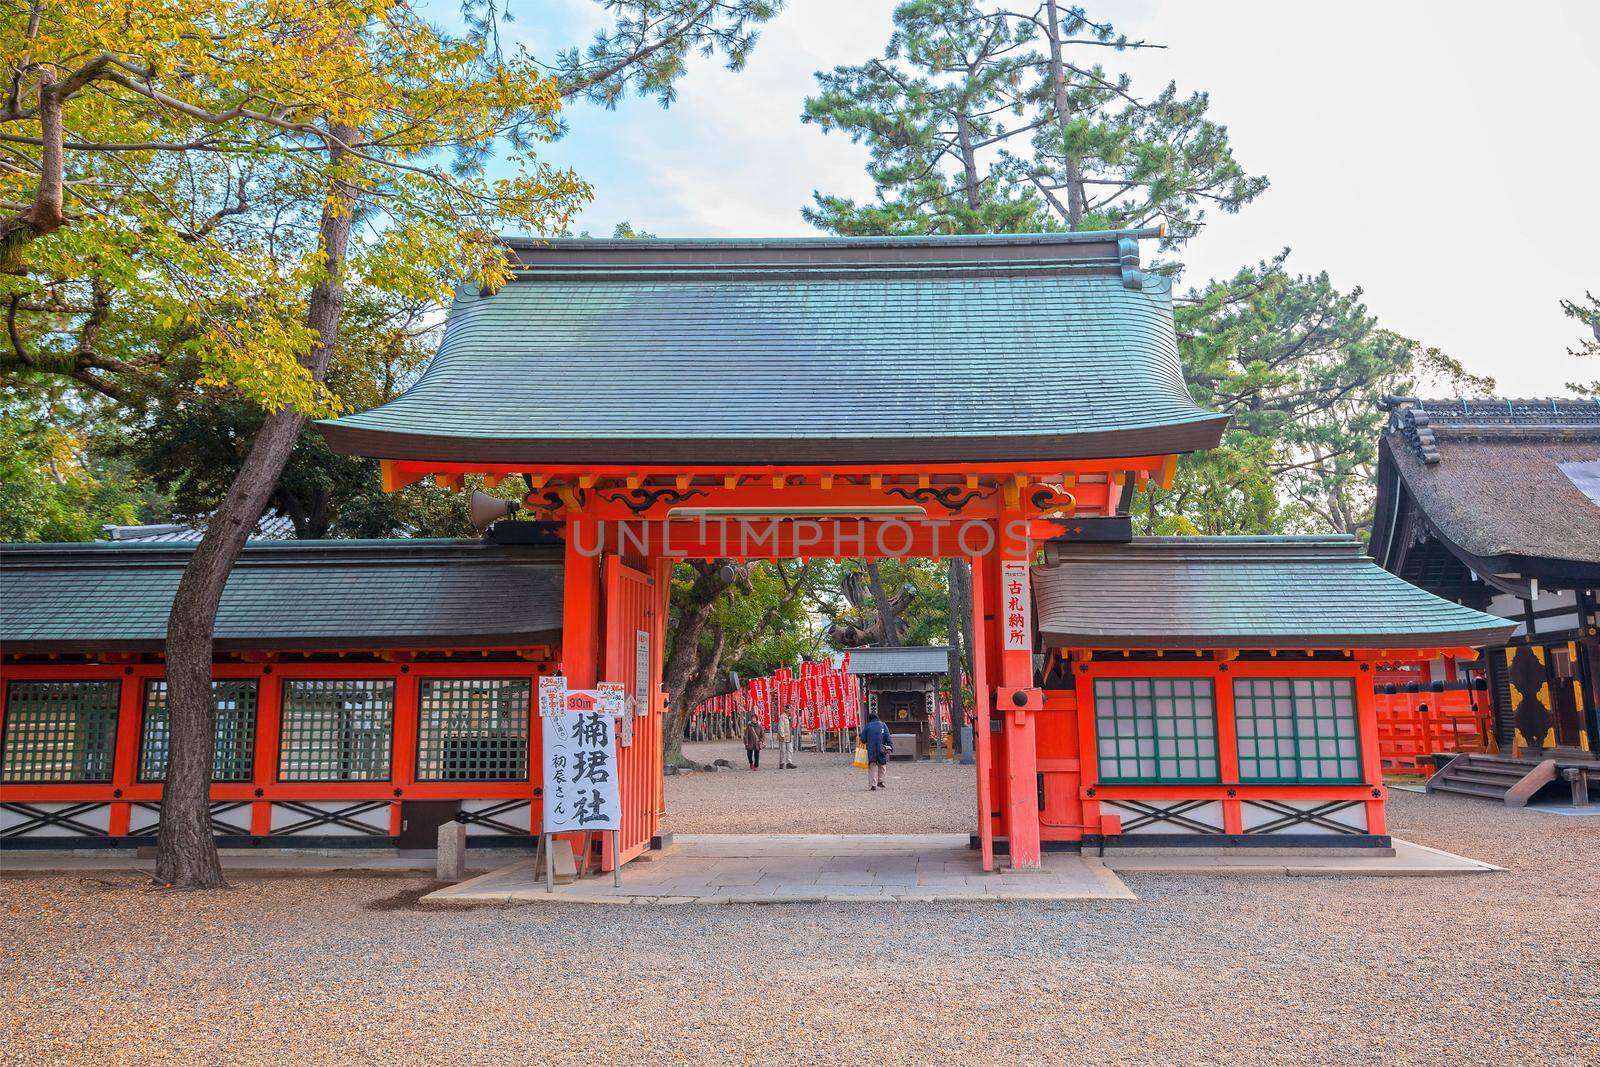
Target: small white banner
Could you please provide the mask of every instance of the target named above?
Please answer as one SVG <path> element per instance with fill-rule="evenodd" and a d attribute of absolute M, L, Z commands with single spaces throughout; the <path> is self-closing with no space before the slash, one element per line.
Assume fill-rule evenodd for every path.
<path fill-rule="evenodd" d="M 647 716 L 650 712 L 651 654 L 651 643 L 649 631 L 637 629 L 636 636 L 634 691 L 633 700 L 635 714 L 640 717 Z"/>
<path fill-rule="evenodd" d="M 1002 561 L 1001 592 L 1004 620 L 1004 649 L 1008 651 L 1017 650 L 1031 650 L 1032 646 L 1029 576 L 1029 564 L 1024 561 Z"/>
<path fill-rule="evenodd" d="M 615 723 L 611 715 L 593 710 L 550 714 L 542 718 L 543 756 L 543 833 L 621 829 Z"/>

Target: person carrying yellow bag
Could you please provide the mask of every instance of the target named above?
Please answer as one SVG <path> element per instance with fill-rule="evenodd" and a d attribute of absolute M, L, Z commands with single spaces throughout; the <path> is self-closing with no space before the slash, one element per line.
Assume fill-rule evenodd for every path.
<path fill-rule="evenodd" d="M 858 741 L 855 751 L 854 762 L 854 766 L 858 769 L 866 769 L 868 766 L 868 751 L 865 741 Z"/>
<path fill-rule="evenodd" d="M 868 772 L 869 790 L 875 790 L 886 787 L 886 765 L 892 746 L 889 728 L 879 718 L 876 713 L 869 715 L 868 721 L 861 731 L 861 739 L 866 750 L 866 768 Z"/>

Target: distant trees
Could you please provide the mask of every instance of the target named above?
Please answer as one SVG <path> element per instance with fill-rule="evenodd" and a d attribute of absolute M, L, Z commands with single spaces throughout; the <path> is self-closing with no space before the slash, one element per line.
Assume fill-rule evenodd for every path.
<path fill-rule="evenodd" d="M 724 690 L 731 670 L 747 678 L 763 676 L 775 667 L 821 654 L 823 644 L 807 618 L 808 597 L 815 596 L 830 567 L 826 561 L 738 563 L 729 559 L 684 561 L 675 567 L 669 604 L 668 637 L 663 674 L 670 701 L 662 727 L 666 762 L 671 765 L 679 760 L 687 714 L 696 704 Z"/>
<path fill-rule="evenodd" d="M 1449 390 L 1491 391 L 1494 382 L 1473 376 L 1443 353 L 1381 327 L 1361 301 L 1361 289 L 1339 292 L 1326 275 L 1293 275 L 1285 267 L 1286 253 L 1225 280 L 1211 282 L 1178 301 L 1175 313 L 1186 379 L 1199 404 L 1233 417 L 1219 449 L 1183 458 L 1172 490 L 1151 489 L 1139 502 L 1139 520 L 1146 532 L 1219 534 L 1325 530 L 1352 533 L 1365 532 L 1370 518 L 1377 440 L 1384 417 L 1376 402 L 1386 393 L 1411 392 L 1419 378 Z"/>
<path fill-rule="evenodd" d="M 1561 300 L 1561 306 L 1565 315 L 1578 321 L 1587 329 L 1588 336 L 1580 337 L 1575 346 L 1568 349 L 1570 355 L 1582 357 L 1600 357 L 1600 298 L 1592 292 L 1586 292 L 1583 300 Z M 1600 397 L 1600 377 L 1589 383 L 1567 383 L 1569 388 L 1581 394 Z"/>
<path fill-rule="evenodd" d="M 1174 83 L 1149 96 L 1135 90 L 1129 77 L 1079 56 L 1160 47 L 1116 32 L 1110 23 L 1092 20 L 1082 7 L 1061 7 L 1053 0 L 1017 11 L 969 0 L 909 0 L 894 11 L 895 30 L 882 57 L 816 75 L 822 92 L 806 101 L 803 119 L 868 146 L 877 197 L 866 203 L 818 192 L 803 215 L 817 227 L 843 234 L 980 233 L 1102 229 L 1167 224 L 1169 248 L 1198 233 L 1208 208 L 1234 212 L 1264 191 L 1267 179 L 1249 175 L 1233 156 L 1226 129 L 1210 119 L 1207 94 L 1181 95 Z"/>

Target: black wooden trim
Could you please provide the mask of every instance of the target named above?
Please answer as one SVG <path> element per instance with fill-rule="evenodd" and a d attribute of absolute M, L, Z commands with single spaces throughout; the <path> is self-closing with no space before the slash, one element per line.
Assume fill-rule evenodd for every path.
<path fill-rule="evenodd" d="M 1246 831 L 1248 836 L 1277 837 L 1282 828 L 1303 825 L 1319 826 L 1339 836 L 1364 835 L 1364 831 L 1350 827 L 1333 819 L 1333 815 L 1362 806 L 1366 800 L 1330 801 L 1305 810 L 1284 802 L 1268 799 L 1243 799 L 1240 804 L 1276 814 L 1278 818 Z"/>
<path fill-rule="evenodd" d="M 11 841 L 40 828 L 53 826 L 71 830 L 74 835 L 70 840 L 80 841 L 101 836 L 99 829 L 79 821 L 74 817 L 104 808 L 109 808 L 113 802 L 109 800 L 94 800 L 70 803 L 66 807 L 53 811 L 34 806 L 34 803 L 60 803 L 52 801 L 0 803 L 0 809 L 25 816 L 29 821 L 18 824 L 0 833 L 0 841 Z"/>

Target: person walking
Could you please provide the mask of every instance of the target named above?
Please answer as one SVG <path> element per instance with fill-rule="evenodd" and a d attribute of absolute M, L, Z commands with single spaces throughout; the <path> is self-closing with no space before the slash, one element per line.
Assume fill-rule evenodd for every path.
<path fill-rule="evenodd" d="M 756 716 L 752 714 L 748 719 L 743 734 L 743 738 L 750 770 L 759 769 L 760 752 L 764 737 L 764 733 Z"/>
<path fill-rule="evenodd" d="M 876 713 L 871 713 L 861 732 L 861 738 L 867 748 L 867 767 L 870 791 L 886 787 L 886 764 L 892 749 L 889 729 Z"/>
<path fill-rule="evenodd" d="M 777 735 L 780 752 L 780 769 L 795 769 L 793 760 L 795 743 L 794 736 L 793 722 L 789 712 L 786 708 L 780 715 L 777 726 Z"/>

